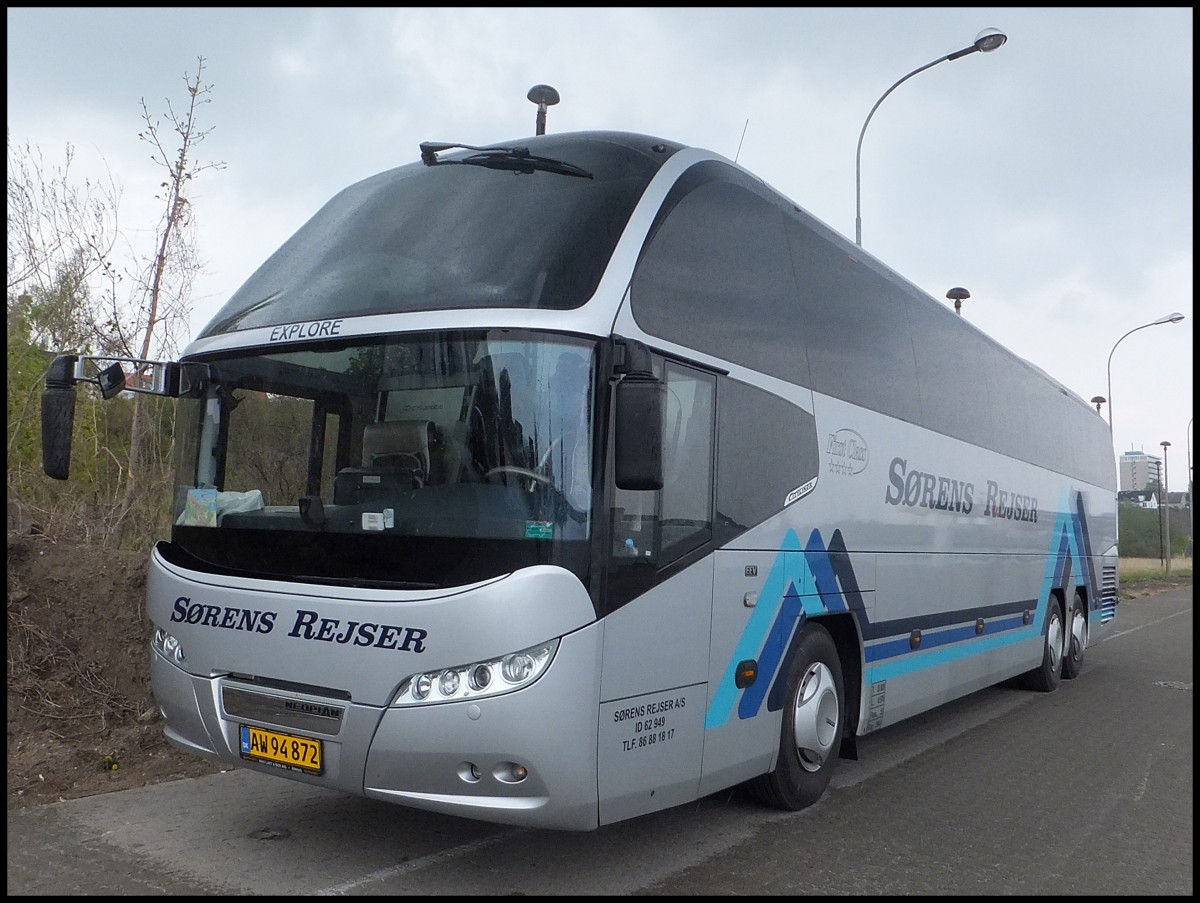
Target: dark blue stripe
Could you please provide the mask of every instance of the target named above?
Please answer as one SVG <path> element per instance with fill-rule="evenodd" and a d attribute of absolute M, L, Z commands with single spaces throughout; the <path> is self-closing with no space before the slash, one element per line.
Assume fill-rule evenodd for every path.
<path fill-rule="evenodd" d="M 756 682 L 744 690 L 738 706 L 738 717 L 744 719 L 756 715 L 768 690 L 773 682 L 798 619 L 803 613 L 803 603 L 795 588 L 794 583 L 789 583 L 788 589 L 759 657 L 759 672 Z"/>
<path fill-rule="evenodd" d="M 931 648 L 988 636 L 994 636 L 1004 632 L 1025 627 L 1022 616 L 998 621 L 986 622 L 983 634 L 977 634 L 974 623 L 932 633 L 922 633 L 922 640 L 918 650 L 912 650 L 908 636 L 871 645 L 864 650 L 865 662 L 873 663 Z"/>

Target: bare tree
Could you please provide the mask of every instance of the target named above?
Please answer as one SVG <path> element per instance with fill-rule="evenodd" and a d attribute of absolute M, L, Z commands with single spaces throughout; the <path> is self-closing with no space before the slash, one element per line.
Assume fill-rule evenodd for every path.
<path fill-rule="evenodd" d="M 76 150 L 68 143 L 62 164 L 48 165 L 39 149 L 27 143 L 15 145 L 9 133 L 7 144 L 7 313 L 6 431 L 8 510 L 9 526 L 25 527 L 35 522 L 47 529 L 87 522 L 79 513 L 86 505 L 86 488 L 66 493 L 55 491 L 40 471 L 37 400 L 52 353 L 67 351 L 89 352 L 102 345 L 98 329 L 96 297 L 92 287 L 100 275 L 113 270 L 112 254 L 119 233 L 118 212 L 120 190 L 110 173 L 98 180 L 77 178 L 73 171 Z M 97 488 L 112 457 L 85 400 L 77 426 L 78 445 L 92 451 L 80 471 L 87 488 Z"/>
<path fill-rule="evenodd" d="M 27 144 L 15 146 L 9 133 L 7 145 L 7 312 L 10 329 L 18 322 L 32 344 L 48 350 L 89 350 L 97 343 L 96 316 L 89 287 L 96 278 L 116 272 L 112 258 L 119 231 L 118 210 L 121 190 L 109 173 L 104 180 L 85 179 L 80 185 L 70 173 L 76 155 L 72 145 L 66 145 L 64 164 L 47 168 L 40 150 Z"/>
<path fill-rule="evenodd" d="M 32 404 L 52 352 L 82 352 L 133 358 L 173 357 L 190 314 L 192 281 L 203 265 L 197 257 L 192 206 L 194 180 L 206 169 L 224 169 L 225 163 L 197 162 L 194 151 L 212 129 L 201 129 L 198 116 L 212 89 L 204 80 L 205 59 L 198 56 L 195 69 L 184 74 L 187 102 L 178 109 L 166 100 L 166 115 L 158 119 L 141 99 L 143 128 L 138 137 L 151 146 L 151 160 L 165 173 L 155 196 L 163 208 L 149 249 L 142 254 L 118 221 L 120 189 L 112 178 L 79 182 L 71 172 L 75 148 L 67 144 L 65 165 L 49 168 L 36 148 L 8 143 L 7 293 L 10 375 L 8 382 L 10 512 L 15 494 L 26 491 L 72 510 L 90 506 L 115 535 L 138 541 L 155 528 L 162 506 L 157 504 L 158 489 L 169 480 L 171 431 L 168 406 L 159 398 L 138 393 L 109 402 L 96 423 L 90 402 L 84 404 L 88 415 L 77 419 L 77 430 L 91 429 L 95 439 L 93 460 L 103 460 L 120 475 L 112 484 L 91 485 L 91 505 L 86 505 L 87 488 L 42 487 L 31 470 L 36 439 L 29 434 Z M 20 380 L 13 371 L 14 351 L 20 360 Z M 23 456 L 14 477 L 13 460 L 15 450 Z M 126 378 L 134 386 L 144 375 L 137 371 Z M 136 504 L 140 516 L 128 517 Z"/>
<path fill-rule="evenodd" d="M 199 57 L 194 74 L 184 76 L 188 97 L 184 110 L 178 113 L 168 98 L 166 119 L 177 138 L 177 148 L 168 152 L 162 121 L 152 116 L 143 98 L 141 105 L 146 128 L 138 136 L 152 147 L 152 160 L 167 173 L 156 198 L 163 202 L 164 210 L 155 233 L 154 251 L 135 278 L 135 289 L 129 307 L 123 307 L 114 282 L 110 296 L 112 316 L 109 322 L 117 346 L 125 356 L 147 359 L 156 350 L 166 356 L 176 353 L 177 328 L 188 317 L 191 283 L 200 266 L 195 249 L 194 226 L 189 195 L 193 180 L 204 170 L 225 168 L 223 162 L 198 163 L 194 158 L 194 150 L 212 130 L 199 128 L 198 113 L 212 88 L 203 81 L 204 57 Z M 140 487 L 148 421 L 146 396 L 135 394 L 126 487 L 118 522 L 130 511 Z M 142 373 L 134 373 L 132 379 L 141 379 Z"/>

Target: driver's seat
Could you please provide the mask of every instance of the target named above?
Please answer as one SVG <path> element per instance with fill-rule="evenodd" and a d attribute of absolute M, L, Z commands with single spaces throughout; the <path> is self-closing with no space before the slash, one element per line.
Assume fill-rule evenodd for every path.
<path fill-rule="evenodd" d="M 442 474 L 434 473 L 435 463 L 440 465 L 440 455 L 433 453 L 439 443 L 439 436 L 436 424 L 427 420 L 403 420 L 382 422 L 369 424 L 364 428 L 362 462 L 363 468 L 385 470 L 407 470 L 412 472 L 414 488 L 440 480 Z"/>

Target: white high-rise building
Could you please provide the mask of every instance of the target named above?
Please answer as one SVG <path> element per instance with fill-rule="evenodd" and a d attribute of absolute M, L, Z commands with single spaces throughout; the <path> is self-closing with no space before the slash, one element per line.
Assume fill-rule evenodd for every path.
<path fill-rule="evenodd" d="M 1121 454 L 1119 462 L 1119 490 L 1124 491 L 1140 491 L 1146 489 L 1150 484 L 1161 485 L 1162 473 L 1162 459 L 1139 451 L 1128 451 Z"/>

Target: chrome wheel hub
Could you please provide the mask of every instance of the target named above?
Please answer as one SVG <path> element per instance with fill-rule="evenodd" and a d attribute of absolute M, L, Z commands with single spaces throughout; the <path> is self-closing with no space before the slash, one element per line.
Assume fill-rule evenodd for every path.
<path fill-rule="evenodd" d="M 795 707 L 793 715 L 794 737 L 800 763 L 809 772 L 816 772 L 831 754 L 840 732 L 840 714 L 835 681 L 832 671 L 823 663 L 817 662 L 809 666 L 801 681 L 795 699 Z"/>

